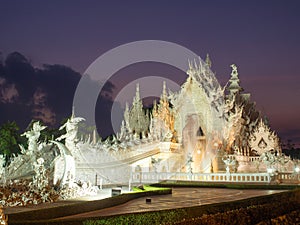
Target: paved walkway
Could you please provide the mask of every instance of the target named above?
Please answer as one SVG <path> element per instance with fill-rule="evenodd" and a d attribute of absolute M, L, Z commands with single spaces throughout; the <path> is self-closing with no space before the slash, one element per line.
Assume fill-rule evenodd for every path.
<path fill-rule="evenodd" d="M 163 196 L 154 196 L 150 197 L 153 201 L 149 204 L 146 203 L 146 197 L 141 198 L 133 200 L 127 203 L 117 206 L 100 210 L 75 215 L 56 219 L 56 220 L 60 220 L 82 218 L 87 218 L 105 216 L 123 214 L 137 212 L 150 211 L 154 211 L 166 209 L 187 207 L 203 205 L 221 202 L 225 202 L 238 200 L 253 197 L 281 192 L 283 190 L 241 190 L 233 189 L 211 188 L 173 188 L 172 194 Z"/>

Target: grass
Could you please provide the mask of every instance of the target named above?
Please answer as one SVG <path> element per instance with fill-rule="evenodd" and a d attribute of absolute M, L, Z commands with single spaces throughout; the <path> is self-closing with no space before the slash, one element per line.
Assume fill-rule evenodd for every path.
<path fill-rule="evenodd" d="M 148 185 L 142 185 L 140 186 L 136 186 L 132 188 L 133 192 L 147 192 L 152 191 L 150 192 L 155 191 L 155 192 L 159 191 L 157 192 L 162 191 L 167 191 L 167 190 L 171 191 L 171 188 L 165 187 L 159 187 Z"/>

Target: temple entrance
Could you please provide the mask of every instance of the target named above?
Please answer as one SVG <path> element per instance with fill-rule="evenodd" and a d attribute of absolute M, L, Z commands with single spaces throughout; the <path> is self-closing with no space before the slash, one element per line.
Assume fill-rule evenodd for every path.
<path fill-rule="evenodd" d="M 194 162 L 195 172 L 204 172 L 202 167 L 203 163 L 202 163 L 204 156 L 206 148 L 206 137 L 201 127 L 199 126 L 196 138 L 197 138 L 197 144 L 196 151 L 194 154 Z"/>
<path fill-rule="evenodd" d="M 185 168 L 184 170 L 187 172 L 188 165 L 188 161 L 192 160 L 191 166 L 192 168 L 192 172 L 201 172 L 201 167 L 200 169 L 202 159 L 206 148 L 206 138 L 202 128 L 199 123 L 199 116 L 196 114 L 191 114 L 186 116 L 186 123 L 182 131 L 182 135 L 183 139 L 182 141 L 183 147 L 183 157 Z"/>

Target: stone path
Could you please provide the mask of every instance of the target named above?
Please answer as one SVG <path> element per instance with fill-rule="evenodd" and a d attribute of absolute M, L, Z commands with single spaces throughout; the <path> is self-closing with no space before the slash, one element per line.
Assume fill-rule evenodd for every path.
<path fill-rule="evenodd" d="M 173 188 L 172 194 L 163 196 L 154 196 L 150 197 L 152 201 L 150 204 L 146 202 L 146 197 L 140 198 L 118 206 L 90 212 L 70 216 L 56 219 L 56 221 L 59 221 L 67 219 L 88 218 L 114 215 L 130 213 L 136 212 L 151 211 L 155 211 L 165 209 L 178 208 L 194 206 L 203 205 L 221 202 L 225 202 L 238 200 L 253 197 L 281 192 L 283 190 L 241 190 L 233 189 L 211 188 Z"/>

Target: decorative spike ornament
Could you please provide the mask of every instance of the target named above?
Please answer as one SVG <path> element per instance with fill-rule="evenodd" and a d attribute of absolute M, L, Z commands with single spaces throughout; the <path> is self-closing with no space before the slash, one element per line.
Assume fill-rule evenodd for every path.
<path fill-rule="evenodd" d="M 208 67 L 211 68 L 212 64 L 211 60 L 210 59 L 209 54 L 207 54 L 206 59 L 205 61 Z"/>
<path fill-rule="evenodd" d="M 229 92 L 229 97 L 232 98 L 238 93 L 242 91 L 243 90 L 240 86 L 240 82 L 238 74 L 237 67 L 235 64 L 232 64 L 231 67 L 232 68 L 231 77 L 229 81 L 229 87 L 228 85 L 227 89 Z"/>

